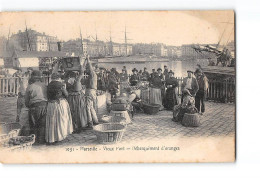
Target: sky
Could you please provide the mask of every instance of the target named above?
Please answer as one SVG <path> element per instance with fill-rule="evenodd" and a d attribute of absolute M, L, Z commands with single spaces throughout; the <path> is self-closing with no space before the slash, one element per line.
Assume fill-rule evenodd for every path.
<path fill-rule="evenodd" d="M 221 43 L 224 44 L 228 41 L 234 40 L 234 11 L 96 11 L 90 12 L 4 12 L 0 13 L 0 34 L 7 37 L 10 27 L 10 34 L 16 33 L 20 30 L 25 31 L 25 21 L 28 28 L 30 28 L 40 32 L 44 32 L 49 35 L 57 36 L 59 40 L 67 41 L 68 40 L 78 38 L 80 37 L 80 28 L 82 33 L 83 38 L 89 37 L 91 41 L 96 35 L 96 33 L 99 40 L 108 41 L 110 37 L 110 28 L 111 30 L 112 42 L 124 42 L 124 32 L 126 27 L 128 43 L 162 43 L 169 45 L 179 46 L 183 44 L 212 44 L 217 43 L 221 38 Z"/>

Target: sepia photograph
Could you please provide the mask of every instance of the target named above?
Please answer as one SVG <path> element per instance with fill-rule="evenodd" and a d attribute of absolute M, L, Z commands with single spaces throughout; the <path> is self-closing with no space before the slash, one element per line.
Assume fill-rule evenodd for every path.
<path fill-rule="evenodd" d="M 235 12 L 231 10 L 191 10 L 187 11 L 123 11 L 25 12 L 0 12 L 0 163 L 169 163 L 212 162 L 235 162 L 236 158 L 236 61 Z"/>

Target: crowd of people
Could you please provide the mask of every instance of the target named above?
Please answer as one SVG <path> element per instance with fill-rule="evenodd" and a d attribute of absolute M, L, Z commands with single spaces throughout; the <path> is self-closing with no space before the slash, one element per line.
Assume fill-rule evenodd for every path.
<path fill-rule="evenodd" d="M 174 117 L 175 121 L 179 121 L 187 111 L 194 107 L 202 115 L 205 111 L 205 107 L 204 100 L 207 89 L 207 79 L 200 68 L 193 73 L 192 71 L 187 71 L 188 75 L 183 81 L 181 85 L 182 95 L 180 100 L 178 93 L 179 81 L 174 76 L 174 72 L 164 65 L 164 72 L 161 68 L 153 69 L 150 74 L 146 68 L 138 71 L 136 68 L 132 69 L 132 74 L 129 74 L 125 66 L 123 68 L 121 73 L 117 72 L 116 68 L 108 69 L 96 66 L 92 67 L 91 61 L 87 58 L 79 71 L 65 71 L 60 70 L 59 63 L 56 63 L 51 73 L 51 81 L 47 86 L 43 81 L 42 72 L 28 68 L 27 72 L 23 73 L 19 70 L 14 74 L 18 78 L 20 83 L 17 104 L 17 121 L 19 121 L 22 107 L 27 107 L 29 110 L 29 133 L 36 133 L 36 143 L 41 144 L 45 143 L 50 144 L 63 140 L 68 135 L 72 133 L 79 133 L 83 130 L 92 129 L 94 125 L 100 124 L 97 115 L 97 90 L 105 91 L 111 94 L 111 102 L 119 96 L 120 84 L 125 83 L 135 86 L 139 83 L 144 82 L 149 83 L 150 97 L 149 102 L 162 105 L 160 110 L 166 109 L 174 112 Z M 86 78 L 82 78 L 85 74 Z"/>
<path fill-rule="evenodd" d="M 97 80 L 97 75 L 93 68 L 89 58 L 87 58 L 79 71 L 70 71 L 66 72 L 65 77 L 59 70 L 59 63 L 56 63 L 51 74 L 51 81 L 47 86 L 43 81 L 43 76 L 41 71 L 37 70 L 28 71 L 28 76 L 27 73 L 16 74 L 20 82 L 17 104 L 17 122 L 19 122 L 22 108 L 26 106 L 29 110 L 28 116 L 29 120 L 29 129 L 28 133 L 32 133 L 36 135 L 36 144 L 45 144 L 43 143 L 52 144 L 61 141 L 66 138 L 70 134 L 75 133 L 79 133 L 83 130 L 88 129 L 92 129 L 94 125 L 100 124 L 99 123 L 96 112 L 97 104 L 96 100 Z M 87 78 L 83 79 L 84 71 L 87 75 Z"/>

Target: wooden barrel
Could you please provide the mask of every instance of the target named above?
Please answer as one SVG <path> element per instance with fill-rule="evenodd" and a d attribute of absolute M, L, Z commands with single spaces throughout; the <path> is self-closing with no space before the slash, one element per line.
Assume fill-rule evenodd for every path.
<path fill-rule="evenodd" d="M 188 127 L 196 127 L 200 126 L 200 119 L 198 113 L 192 114 L 185 113 L 182 121 L 182 125 Z"/>

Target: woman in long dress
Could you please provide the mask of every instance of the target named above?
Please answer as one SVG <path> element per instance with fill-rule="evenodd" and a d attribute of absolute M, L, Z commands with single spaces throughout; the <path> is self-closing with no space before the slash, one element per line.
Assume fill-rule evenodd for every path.
<path fill-rule="evenodd" d="M 150 96 L 150 103 L 153 104 L 159 104 L 161 106 L 160 109 L 161 111 L 163 108 L 162 101 L 161 90 L 164 86 L 162 81 L 157 72 L 154 73 L 154 77 L 151 81 Z"/>
<path fill-rule="evenodd" d="M 171 110 L 172 110 L 175 105 L 177 105 L 177 99 L 175 91 L 176 87 L 178 87 L 178 82 L 176 78 L 174 76 L 174 72 L 171 71 L 167 74 L 170 76 L 166 79 L 166 86 L 167 88 L 166 92 L 165 105 L 164 105 L 166 109 Z"/>
<path fill-rule="evenodd" d="M 73 132 L 72 118 L 69 105 L 66 99 L 64 98 L 69 95 L 68 94 L 65 86 L 61 81 L 60 75 L 58 73 L 54 73 L 51 77 L 52 79 L 47 88 L 48 105 L 47 106 L 46 128 L 46 133 L 45 138 L 47 143 L 53 143 L 55 142 L 64 140 L 67 136 Z"/>
<path fill-rule="evenodd" d="M 83 76 L 82 70 L 79 75 L 78 75 L 73 71 L 69 73 L 69 79 L 68 79 L 66 84 L 67 90 L 69 94 L 68 97 L 68 101 L 70 108 L 72 117 L 73 127 L 74 132 L 78 133 L 80 132 L 82 128 L 87 127 L 87 117 L 86 108 L 85 99 L 84 95 L 82 91 L 81 80 Z"/>

